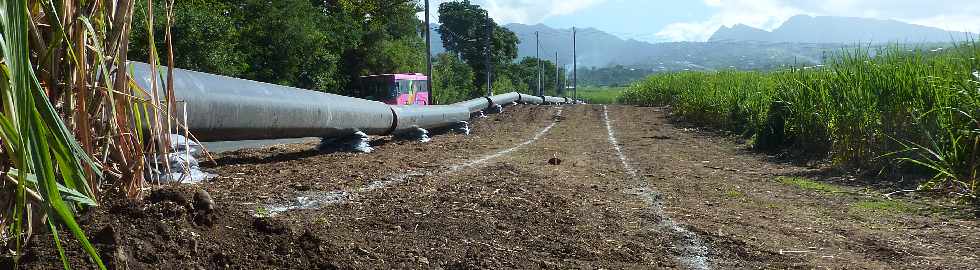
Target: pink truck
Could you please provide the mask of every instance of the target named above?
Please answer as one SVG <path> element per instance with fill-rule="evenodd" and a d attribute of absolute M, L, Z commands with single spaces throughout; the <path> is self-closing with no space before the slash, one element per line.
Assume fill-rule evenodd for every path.
<path fill-rule="evenodd" d="M 360 88 L 357 93 L 357 97 L 379 101 L 392 105 L 426 105 L 430 104 L 429 100 L 428 85 L 428 77 L 422 74 L 384 74 L 380 75 L 362 76 L 360 82 Z"/>

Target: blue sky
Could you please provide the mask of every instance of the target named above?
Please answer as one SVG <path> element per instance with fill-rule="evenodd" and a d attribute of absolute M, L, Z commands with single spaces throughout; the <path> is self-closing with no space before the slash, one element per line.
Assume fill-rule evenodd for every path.
<path fill-rule="evenodd" d="M 790 17 L 800 14 L 890 19 L 951 30 L 980 33 L 980 0 L 672 0 L 471 0 L 487 9 L 496 21 L 503 23 L 545 24 L 557 28 L 590 27 L 611 33 L 621 37 L 654 42 L 677 41 L 704 41 L 721 26 L 729 26 L 740 23 L 768 30 L 774 29 Z M 434 6 L 448 0 L 431 0 Z M 433 10 L 433 18 L 438 17 Z"/>
<path fill-rule="evenodd" d="M 600 4 L 565 15 L 550 17 L 545 19 L 541 22 L 552 27 L 571 28 L 572 26 L 596 28 L 623 37 L 632 38 L 640 40 L 655 41 L 664 39 L 657 36 L 661 29 L 671 23 L 682 21 L 691 21 L 711 17 L 711 10 L 700 1 L 685 1 L 651 0 L 644 1 L 630 0 L 610 0 Z"/>

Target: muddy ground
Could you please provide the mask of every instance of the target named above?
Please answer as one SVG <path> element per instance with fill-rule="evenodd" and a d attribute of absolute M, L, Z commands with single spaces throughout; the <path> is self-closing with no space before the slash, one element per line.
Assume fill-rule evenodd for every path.
<path fill-rule="evenodd" d="M 976 269 L 980 263 L 980 231 L 976 215 L 961 205 L 917 194 L 884 199 L 887 187 L 863 185 L 863 181 L 817 166 L 801 166 L 753 152 L 732 139 L 670 122 L 666 112 L 657 108 L 586 105 L 561 107 L 519 106 L 474 122 L 472 135 L 440 134 L 427 144 L 376 137 L 372 154 L 326 153 L 314 150 L 315 144 L 284 145 L 222 154 L 209 170 L 220 177 L 201 185 L 156 188 L 143 200 L 109 202 L 81 219 L 109 266 L 118 269 L 269 269 L 430 268 L 459 269 L 535 268 L 646 269 L 656 268 L 723 269 L 742 268 L 927 269 Z M 39 235 L 27 250 L 20 267 L 30 269 L 61 268 L 49 235 Z M 71 240 L 67 248 L 73 265 L 88 265 L 85 257 Z M 194 195 L 205 189 L 215 203 L 212 210 Z"/>

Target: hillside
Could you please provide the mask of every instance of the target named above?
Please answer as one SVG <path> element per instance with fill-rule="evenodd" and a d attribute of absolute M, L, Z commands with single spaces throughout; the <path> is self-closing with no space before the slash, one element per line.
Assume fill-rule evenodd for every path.
<path fill-rule="evenodd" d="M 744 69 L 767 69 L 785 64 L 802 63 L 819 64 L 824 53 L 840 49 L 840 44 L 803 44 L 781 43 L 775 44 L 755 42 L 685 42 L 651 43 L 634 40 L 625 40 L 611 34 L 592 28 L 584 28 L 578 30 L 578 63 L 580 68 L 615 66 L 619 65 L 656 71 L 701 70 L 709 70 L 733 68 Z M 539 32 L 541 48 L 540 54 L 542 58 L 553 59 L 556 49 L 559 53 L 559 63 L 570 64 L 572 60 L 571 29 L 556 29 L 541 24 L 535 25 L 509 24 L 504 26 L 515 32 L 521 41 L 518 47 L 520 57 L 535 56 L 535 31 Z M 437 33 L 433 38 L 433 53 L 445 52 L 441 45 L 441 39 Z"/>
<path fill-rule="evenodd" d="M 621 38 L 594 28 L 583 28 L 578 30 L 578 63 L 580 68 L 623 66 L 656 72 L 688 70 L 714 70 L 723 69 L 762 70 L 792 64 L 821 64 L 825 57 L 846 46 L 871 43 L 947 43 L 958 37 L 965 37 L 967 33 L 949 31 L 890 20 L 838 17 L 813 17 L 801 15 L 793 17 L 778 28 L 771 32 L 741 24 L 719 29 L 708 42 L 679 42 L 653 43 Z M 535 31 L 540 34 L 541 58 L 554 59 L 556 50 L 559 54 L 559 62 L 564 65 L 572 62 L 572 29 L 558 29 L 543 25 L 508 24 L 504 26 L 514 32 L 520 40 L 518 47 L 520 57 L 535 57 Z M 443 52 L 440 36 L 433 35 L 434 53 Z"/>
<path fill-rule="evenodd" d="M 948 31 L 942 29 L 906 23 L 900 21 L 862 18 L 821 16 L 815 17 L 800 15 L 791 18 L 778 28 L 771 31 L 767 31 L 740 24 L 732 27 L 722 27 L 708 40 L 713 42 L 726 41 L 791 42 L 796 43 L 922 43 L 948 42 L 965 38 L 968 33 Z"/>

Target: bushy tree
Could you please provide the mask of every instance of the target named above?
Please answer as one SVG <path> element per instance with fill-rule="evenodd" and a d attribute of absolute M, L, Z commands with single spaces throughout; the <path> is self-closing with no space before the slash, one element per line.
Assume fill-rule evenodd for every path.
<path fill-rule="evenodd" d="M 442 53 L 438 55 L 433 63 L 433 88 L 436 104 L 448 104 L 484 95 L 480 88 L 473 87 L 472 83 L 474 76 L 472 69 L 458 58 L 455 54 L 449 53 Z"/>
<path fill-rule="evenodd" d="M 538 78 L 538 60 L 541 64 L 541 81 L 543 93 L 546 95 L 558 96 L 562 93 L 556 93 L 556 67 L 554 63 L 550 61 L 531 57 L 525 57 L 518 62 L 512 65 L 509 69 L 515 81 L 519 81 L 514 85 L 526 85 L 527 89 L 526 93 L 531 94 L 537 94 Z M 563 69 L 561 72 L 564 73 Z"/>
<path fill-rule="evenodd" d="M 420 23 L 415 16 L 417 0 L 184 0 L 176 2 L 172 31 L 175 63 L 176 67 L 266 82 L 348 95 L 359 76 L 384 73 L 405 73 L 422 71 L 424 66 L 424 49 L 419 29 Z M 146 0 L 137 0 L 130 46 L 130 59 L 146 62 L 149 56 L 146 21 Z M 155 20 L 153 28 L 156 46 L 162 59 L 167 57 L 164 44 L 165 11 L 162 0 L 154 0 Z"/>
<path fill-rule="evenodd" d="M 517 57 L 517 45 L 519 41 L 515 33 L 506 28 L 499 26 L 491 19 L 487 18 L 486 11 L 479 6 L 472 4 L 467 0 L 442 3 L 439 8 L 439 17 L 441 24 L 437 31 L 442 35 L 443 44 L 447 51 L 457 53 L 475 72 L 473 86 L 485 86 L 486 80 L 486 54 L 488 37 L 490 38 L 491 62 L 491 68 L 496 72 L 503 70 Z M 493 30 L 492 37 L 486 32 Z"/>
<path fill-rule="evenodd" d="M 206 0 L 187 0 L 175 2 L 175 20 L 171 30 L 175 39 L 173 45 L 175 65 L 182 68 L 231 76 L 240 77 L 248 67 L 246 54 L 240 47 L 241 32 L 239 28 L 240 15 L 235 6 L 222 1 Z M 134 7 L 131 38 L 129 44 L 129 59 L 140 61 L 148 61 L 150 52 L 149 39 L 147 33 L 147 9 L 146 0 L 137 0 Z M 164 29 L 166 22 L 164 1 L 154 1 L 155 21 L 154 25 L 155 43 L 159 56 L 166 57 Z"/>
<path fill-rule="evenodd" d="M 361 76 L 376 74 L 393 73 L 413 73 L 425 71 L 425 63 L 424 42 L 421 37 L 422 24 L 415 15 L 418 10 L 416 0 L 320 0 L 331 16 L 350 18 L 343 23 L 356 28 L 358 43 L 344 52 L 342 67 L 348 81 L 354 82 Z"/>

